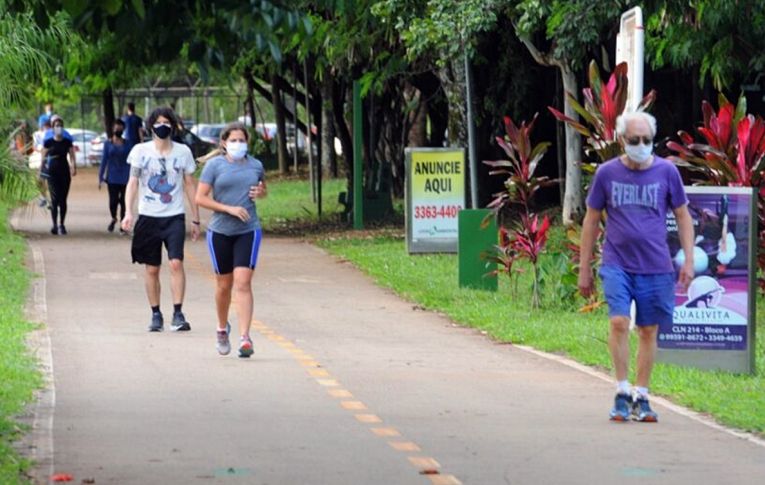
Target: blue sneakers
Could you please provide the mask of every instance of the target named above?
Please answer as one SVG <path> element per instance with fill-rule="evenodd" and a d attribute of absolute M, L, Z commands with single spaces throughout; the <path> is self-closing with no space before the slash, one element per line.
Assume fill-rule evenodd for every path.
<path fill-rule="evenodd" d="M 651 408 L 648 399 L 642 396 L 638 396 L 632 404 L 632 416 L 634 420 L 641 422 L 658 422 L 658 415 Z"/>
<path fill-rule="evenodd" d="M 614 406 L 610 413 L 610 420 L 621 422 L 625 422 L 629 420 L 631 415 L 631 409 L 633 405 L 632 397 L 628 394 L 616 393 Z"/>

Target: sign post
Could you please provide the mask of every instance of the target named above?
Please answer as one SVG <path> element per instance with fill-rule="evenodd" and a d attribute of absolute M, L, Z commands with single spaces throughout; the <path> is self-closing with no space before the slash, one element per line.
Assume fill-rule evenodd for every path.
<path fill-rule="evenodd" d="M 622 14 L 620 21 L 620 28 L 616 40 L 616 61 L 617 65 L 623 62 L 627 63 L 628 92 L 627 111 L 635 111 L 642 100 L 643 94 L 644 60 L 644 32 L 642 11 L 641 7 L 635 7 Z"/>
<path fill-rule="evenodd" d="M 686 187 L 695 234 L 694 259 L 695 276 L 687 290 L 676 288 L 673 324 L 659 326 L 657 360 L 704 369 L 718 369 L 741 373 L 755 373 L 755 317 L 757 229 L 756 206 L 756 195 L 753 189 L 744 187 Z M 680 247 L 674 214 L 669 213 L 667 219 L 668 241 L 676 269 L 683 264 L 685 256 Z"/>
<path fill-rule="evenodd" d="M 456 253 L 458 249 L 458 214 L 465 206 L 465 151 L 461 148 L 407 148 L 405 152 L 406 162 L 406 221 L 407 249 L 409 253 L 450 252 Z"/>

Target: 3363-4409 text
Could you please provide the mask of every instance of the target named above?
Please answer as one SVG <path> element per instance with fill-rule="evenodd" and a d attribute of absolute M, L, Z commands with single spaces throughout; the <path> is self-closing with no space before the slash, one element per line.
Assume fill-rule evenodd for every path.
<path fill-rule="evenodd" d="M 462 206 L 458 205 L 423 205 L 423 206 L 414 206 L 414 218 L 419 219 L 451 218 L 456 218 L 460 210 L 462 210 Z"/>

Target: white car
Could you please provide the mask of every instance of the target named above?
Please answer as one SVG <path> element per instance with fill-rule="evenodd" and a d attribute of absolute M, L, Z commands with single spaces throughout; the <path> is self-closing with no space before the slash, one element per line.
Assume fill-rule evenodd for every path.
<path fill-rule="evenodd" d="M 219 142 L 221 132 L 226 125 L 222 124 L 195 124 L 189 131 L 208 143 L 212 143 L 217 146 Z"/>
<path fill-rule="evenodd" d="M 98 144 L 90 143 L 98 138 L 98 133 L 93 131 L 75 128 L 65 128 L 65 130 L 72 137 L 75 154 L 75 162 L 77 167 L 83 167 L 92 165 L 99 162 L 102 154 L 103 145 L 100 146 L 100 151 Z M 41 153 L 36 151 L 29 156 L 29 167 L 33 169 L 39 169 L 41 164 Z"/>

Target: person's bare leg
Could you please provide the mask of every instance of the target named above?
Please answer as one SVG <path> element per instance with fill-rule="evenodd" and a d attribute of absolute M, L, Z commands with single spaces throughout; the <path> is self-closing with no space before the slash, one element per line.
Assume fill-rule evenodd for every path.
<path fill-rule="evenodd" d="M 239 326 L 240 336 L 248 336 L 250 330 L 253 311 L 253 299 L 251 283 L 253 274 L 253 270 L 243 267 L 238 267 L 234 269 L 233 278 L 233 291 L 235 299 L 235 304 Z"/>
<path fill-rule="evenodd" d="M 160 266 L 145 265 L 145 287 L 150 306 L 154 307 L 160 305 L 160 295 L 161 287 L 159 277 Z"/>
<path fill-rule="evenodd" d="M 171 259 L 169 263 L 171 275 L 171 288 L 174 304 L 183 304 L 185 293 L 185 273 L 182 260 L 176 259 Z"/>
<path fill-rule="evenodd" d="M 638 326 L 639 344 L 637 358 L 637 365 L 636 386 L 645 388 L 649 387 L 650 378 L 655 359 L 657 347 L 657 341 L 658 325 L 652 325 L 648 326 Z"/>
<path fill-rule="evenodd" d="M 215 299 L 218 322 L 218 330 L 225 330 L 228 319 L 229 310 L 231 302 L 232 287 L 234 277 L 232 273 L 221 275 L 216 275 L 216 286 Z"/>
<path fill-rule="evenodd" d="M 615 316 L 610 318 L 610 326 L 611 328 L 608 342 L 614 368 L 615 376 L 617 381 L 624 381 L 628 379 L 629 360 L 630 356 L 629 339 L 629 317 L 625 316 Z"/>

